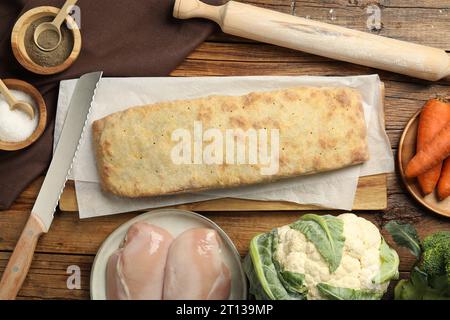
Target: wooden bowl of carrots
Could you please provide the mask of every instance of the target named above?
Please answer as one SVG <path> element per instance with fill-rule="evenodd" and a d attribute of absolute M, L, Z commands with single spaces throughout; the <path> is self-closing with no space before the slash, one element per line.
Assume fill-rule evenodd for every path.
<path fill-rule="evenodd" d="M 423 108 L 417 112 L 409 122 L 406 127 L 401 138 L 398 152 L 400 173 L 407 189 L 415 199 L 428 209 L 443 216 L 450 217 L 450 98 L 436 98 L 428 101 Z"/>

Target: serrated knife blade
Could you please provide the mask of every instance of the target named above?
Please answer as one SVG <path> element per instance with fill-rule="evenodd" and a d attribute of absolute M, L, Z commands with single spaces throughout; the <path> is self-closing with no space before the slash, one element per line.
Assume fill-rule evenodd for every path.
<path fill-rule="evenodd" d="M 53 216 L 73 164 L 91 108 L 97 86 L 102 76 L 102 72 L 97 72 L 83 75 L 77 82 L 68 110 L 65 122 L 53 158 L 42 186 L 34 206 L 31 213 L 37 216 L 45 227 L 47 233 L 53 220 Z"/>
<path fill-rule="evenodd" d="M 0 283 L 0 300 L 15 299 L 25 279 L 31 264 L 35 249 L 40 236 L 48 232 L 53 220 L 55 210 L 76 156 L 94 99 L 98 84 L 102 76 L 102 72 L 94 72 L 82 76 L 77 82 L 69 107 L 60 138 L 49 168 L 31 214 L 2 276 Z"/>

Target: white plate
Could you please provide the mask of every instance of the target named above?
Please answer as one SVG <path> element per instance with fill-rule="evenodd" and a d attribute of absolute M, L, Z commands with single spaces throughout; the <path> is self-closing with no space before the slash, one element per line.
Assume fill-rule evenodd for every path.
<path fill-rule="evenodd" d="M 223 258 L 231 273 L 232 277 L 230 300 L 243 300 L 247 299 L 247 281 L 242 266 L 240 256 L 232 241 L 220 227 L 210 220 L 198 214 L 188 211 L 172 209 L 159 209 L 143 214 L 125 223 L 118 228 L 104 241 L 99 250 L 94 261 L 91 273 L 91 280 L 90 285 L 91 299 L 96 300 L 106 300 L 106 269 L 108 260 L 112 253 L 119 248 L 130 226 L 139 221 L 145 221 L 165 229 L 175 237 L 187 230 L 193 228 L 203 227 L 215 229 L 221 236 L 224 244 L 223 251 Z"/>

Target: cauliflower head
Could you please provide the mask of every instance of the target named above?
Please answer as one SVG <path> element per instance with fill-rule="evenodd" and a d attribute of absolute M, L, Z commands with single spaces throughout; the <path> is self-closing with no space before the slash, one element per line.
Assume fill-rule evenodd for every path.
<path fill-rule="evenodd" d="M 377 227 L 366 219 L 347 213 L 336 217 L 332 216 L 304 215 L 301 220 L 290 225 L 278 228 L 269 233 L 255 237 L 252 241 L 249 255 L 244 263 L 244 267 L 250 280 L 250 290 L 258 299 L 380 299 L 386 291 L 391 279 L 398 278 L 398 271 L 399 259 L 397 253 L 386 244 Z"/>
<path fill-rule="evenodd" d="M 313 242 L 309 241 L 304 234 L 288 226 L 278 228 L 278 249 L 275 256 L 285 270 L 305 275 L 305 283 L 308 290 L 307 299 L 323 299 L 317 285 L 323 283 L 336 287 L 382 291 L 386 291 L 388 283 L 376 283 L 372 281 L 380 274 L 381 264 L 380 254 L 381 236 L 379 230 L 370 222 L 353 214 L 343 214 L 337 217 L 343 222 L 343 234 L 345 239 L 342 254 L 341 263 L 335 271 L 331 272 L 329 266 L 315 246 Z"/>

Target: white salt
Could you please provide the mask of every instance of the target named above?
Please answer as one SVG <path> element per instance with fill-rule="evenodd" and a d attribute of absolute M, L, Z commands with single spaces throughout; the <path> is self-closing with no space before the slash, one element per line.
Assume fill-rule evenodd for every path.
<path fill-rule="evenodd" d="M 30 137 L 38 126 L 39 118 L 39 113 L 38 115 L 36 104 L 32 97 L 23 92 L 15 90 L 10 90 L 14 97 L 18 100 L 24 101 L 30 104 L 35 110 L 35 116 L 33 120 L 23 111 L 17 109 L 11 110 L 4 97 L 0 94 L 0 140 L 4 142 L 20 142 L 25 140 Z"/>

